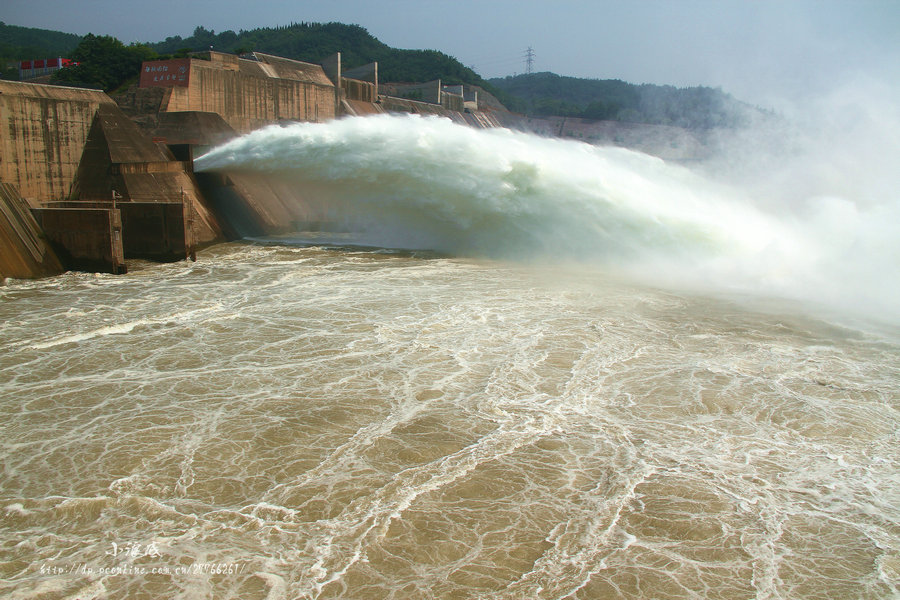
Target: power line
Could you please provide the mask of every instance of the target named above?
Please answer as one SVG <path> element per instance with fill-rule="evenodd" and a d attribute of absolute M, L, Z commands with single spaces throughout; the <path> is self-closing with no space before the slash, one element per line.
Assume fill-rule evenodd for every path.
<path fill-rule="evenodd" d="M 472 61 L 474 64 L 481 65 L 489 65 L 504 64 L 519 63 L 522 59 L 521 55 L 517 55 L 480 59 L 476 59 Z"/>
<path fill-rule="evenodd" d="M 470 62 L 466 63 L 471 69 L 484 75 L 483 70 L 502 71 L 512 70 L 515 65 L 521 65 L 522 57 L 522 53 L 517 53 L 510 55 L 497 55 L 495 54 L 486 56 L 470 57 L 466 59 Z"/>
<path fill-rule="evenodd" d="M 515 63 L 521 65 L 524 59 L 525 65 L 525 71 L 528 75 L 534 72 L 534 62 L 536 55 L 532 47 L 528 47 L 526 51 L 510 55 L 494 54 L 471 57 L 467 57 L 467 65 L 474 71 L 484 75 L 481 70 L 502 71 L 512 67 Z"/>

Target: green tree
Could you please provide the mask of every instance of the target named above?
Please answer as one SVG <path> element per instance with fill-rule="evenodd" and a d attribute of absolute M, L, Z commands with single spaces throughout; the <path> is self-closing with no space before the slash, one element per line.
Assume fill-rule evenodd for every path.
<path fill-rule="evenodd" d="M 100 89 L 109 92 L 121 87 L 126 82 L 135 79 L 140 75 L 141 62 L 158 58 L 158 54 L 145 44 L 132 44 L 127 46 L 113 36 L 98 36 L 88 33 L 71 54 L 71 58 L 79 64 L 59 71 L 54 75 L 54 81 L 68 85 Z"/>
<path fill-rule="evenodd" d="M 17 68 L 13 67 L 7 67 L 5 66 L 8 61 L 5 57 L 0 57 L 0 79 L 7 80 L 17 81 L 19 78 L 19 72 Z"/>
<path fill-rule="evenodd" d="M 616 103 L 609 103 L 598 100 L 590 103 L 585 107 L 581 117 L 593 120 L 610 120 L 615 119 L 619 112 L 620 108 Z"/>

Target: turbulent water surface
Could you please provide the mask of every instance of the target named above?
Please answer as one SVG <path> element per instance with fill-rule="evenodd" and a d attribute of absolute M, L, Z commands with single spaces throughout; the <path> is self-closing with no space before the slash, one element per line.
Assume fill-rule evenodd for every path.
<path fill-rule="evenodd" d="M 787 271 L 810 263 L 815 243 L 788 244 L 778 232 L 793 226 L 723 200 L 687 172 L 620 151 L 598 155 L 595 173 L 613 193 L 554 178 L 554 149 L 507 134 L 506 142 L 526 145 L 517 165 L 480 165 L 530 180 L 506 187 L 488 172 L 476 175 L 497 188 L 490 198 L 451 201 L 473 170 L 465 164 L 435 192 L 444 206 L 431 221 L 421 181 L 368 166 L 337 172 L 361 156 L 344 154 L 332 164 L 344 198 L 359 187 L 356 212 L 340 208 L 352 241 L 407 247 L 399 250 L 322 243 L 313 235 L 219 245 L 201 252 L 196 263 L 132 264 L 128 276 L 69 274 L 36 282 L 10 281 L 0 288 L 0 393 L 2 481 L 0 504 L 0 593 L 11 598 L 895 598 L 900 590 L 900 348 L 891 321 L 856 327 L 833 316 L 842 294 L 822 292 L 824 305 L 809 313 L 813 294 L 793 294 L 759 256 L 803 257 L 775 265 Z M 688 274 L 699 266 L 728 281 L 717 291 L 674 285 L 671 269 Z M 397 240 L 401 218 L 441 234 L 428 252 L 422 237 Z M 318 161 L 346 138 L 332 126 L 319 144 Z M 509 256 L 528 245 L 546 249 L 524 263 Z M 558 216 L 549 205 L 555 185 L 568 194 Z M 683 204 L 681 212 L 642 194 L 655 191 Z M 575 233 L 559 238 L 564 252 L 548 254 L 551 239 L 567 226 Z M 627 184 L 638 187 L 642 205 L 628 204 Z M 612 261 L 594 259 L 629 241 Z M 415 129 L 428 158 L 428 129 Z M 348 185 L 354 174 L 364 173 L 369 184 Z M 747 296 L 753 278 L 766 293 Z M 598 151 L 579 146 L 563 148 L 584 155 Z M 486 225 L 508 212 L 500 230 Z"/>

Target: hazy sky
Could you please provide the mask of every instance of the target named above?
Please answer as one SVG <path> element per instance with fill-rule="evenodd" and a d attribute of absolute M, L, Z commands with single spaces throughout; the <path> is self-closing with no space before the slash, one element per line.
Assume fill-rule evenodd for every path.
<path fill-rule="evenodd" d="M 761 104 L 778 95 L 814 94 L 840 81 L 862 76 L 900 82 L 900 0 L 636 0 L 628 1 L 586 0 L 380 0 L 305 1 L 301 0 L 140 0 L 3 0 L 0 4 L 0 20 L 8 24 L 51 29 L 80 34 L 110 34 L 125 42 L 162 40 L 175 34 L 187 38 L 198 24 L 218 32 L 310 21 L 321 22 L 336 21 L 361 25 L 386 44 L 400 48 L 437 49 L 455 57 L 487 78 L 525 72 L 525 49 L 534 49 L 534 70 L 588 78 L 618 78 L 629 82 L 720 87 L 740 98 Z"/>

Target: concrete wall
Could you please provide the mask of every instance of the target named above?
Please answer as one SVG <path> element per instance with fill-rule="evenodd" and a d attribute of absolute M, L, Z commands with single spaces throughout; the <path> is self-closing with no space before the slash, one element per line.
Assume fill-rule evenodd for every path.
<path fill-rule="evenodd" d="M 321 64 L 322 71 L 336 88 L 336 116 L 357 114 L 345 105 L 345 101 L 357 101 L 369 103 L 376 103 L 379 94 L 378 87 L 378 63 L 374 62 L 348 70 L 343 68 L 341 54 L 340 51 L 324 59 Z M 274 57 L 269 57 L 265 60 L 270 60 Z"/>
<path fill-rule="evenodd" d="M 127 258 L 141 258 L 160 261 L 176 261 L 192 256 L 196 245 L 194 241 L 195 232 L 190 203 L 128 202 L 118 205 L 122 220 L 122 232 L 124 253 Z"/>
<path fill-rule="evenodd" d="M 198 173 L 197 178 L 204 195 L 210 203 L 230 239 L 277 234 L 309 229 L 311 224 L 318 224 L 328 219 L 319 195 L 313 189 L 298 189 L 295 185 L 279 182 L 263 175 L 248 173 Z"/>
<path fill-rule="evenodd" d="M 492 113 L 478 112 L 464 112 L 448 109 L 442 106 L 431 103 L 399 98 L 388 96 L 380 96 L 378 104 L 370 105 L 377 108 L 373 111 L 367 113 L 362 102 L 349 103 L 345 102 L 353 112 L 351 114 L 374 114 L 378 112 L 389 112 L 439 116 L 447 118 L 457 123 L 478 128 L 490 128 L 502 126 Z"/>
<path fill-rule="evenodd" d="M 342 78 L 341 83 L 341 89 L 343 94 L 343 98 L 348 100 L 368 102 L 374 103 L 377 99 L 377 84 L 370 82 L 346 78 Z"/>
<path fill-rule="evenodd" d="M 342 78 L 357 80 L 378 84 L 378 65 L 377 61 L 351 69 L 345 69 L 341 74 Z"/>
<path fill-rule="evenodd" d="M 341 80 L 342 74 L 341 53 L 337 52 L 323 60 L 321 64 L 323 71 L 332 83 L 333 85 L 337 86 Z"/>
<path fill-rule="evenodd" d="M 465 86 L 461 84 L 456 85 L 446 86 L 442 87 L 445 94 L 452 94 L 463 98 L 463 109 L 453 109 L 455 110 L 469 110 L 473 111 L 478 110 L 478 91 L 471 86 Z"/>
<path fill-rule="evenodd" d="M 115 105 L 104 92 L 13 82 L 0 81 L 0 182 L 14 184 L 22 196 L 34 207 L 45 201 L 58 200 L 66 197 L 77 169 L 94 114 L 100 105 Z"/>
<path fill-rule="evenodd" d="M 429 82 L 421 83 L 383 83 L 379 85 L 379 93 L 391 97 L 412 100 L 440 105 L 442 88 L 440 79 Z"/>
<path fill-rule="evenodd" d="M 379 94 L 378 83 L 378 62 L 373 62 L 356 68 L 343 71 L 341 77 L 341 87 L 344 99 L 353 101 L 376 102 Z"/>
<path fill-rule="evenodd" d="M 238 136 L 237 132 L 232 128 L 218 114 L 203 112 L 185 112 L 171 113 L 165 112 L 159 114 L 155 124 L 149 131 L 154 141 L 164 143 L 169 146 L 178 145 L 188 145 L 197 146 L 199 152 L 207 148 L 224 143 Z M 181 161 L 186 159 L 178 157 Z"/>
<path fill-rule="evenodd" d="M 256 60 L 248 60 L 229 55 L 212 52 L 209 60 L 189 59 L 186 68 L 183 60 L 145 62 L 143 75 L 150 79 L 141 83 L 146 89 L 163 86 L 170 87 L 171 93 L 160 101 L 160 110 L 170 112 L 193 111 L 217 113 L 236 131 L 243 133 L 280 121 L 308 121 L 319 122 L 335 119 L 337 112 L 337 90 L 320 66 L 255 53 Z M 178 72 L 186 69 L 186 76 L 159 80 L 159 73 Z M 152 73 L 156 73 L 157 80 L 152 81 Z M 147 72 L 148 68 L 157 70 Z"/>
<path fill-rule="evenodd" d="M 37 221 L 66 269 L 113 273 L 117 274 L 126 272 L 125 259 L 122 241 L 121 218 L 119 211 L 115 209 L 97 208 L 40 208 L 33 211 Z"/>
<path fill-rule="evenodd" d="M 441 105 L 448 110 L 459 112 L 463 112 L 465 108 L 463 96 L 452 93 L 446 91 L 442 91 L 441 98 Z"/>

